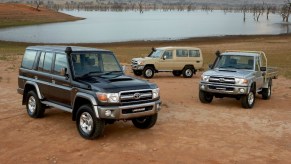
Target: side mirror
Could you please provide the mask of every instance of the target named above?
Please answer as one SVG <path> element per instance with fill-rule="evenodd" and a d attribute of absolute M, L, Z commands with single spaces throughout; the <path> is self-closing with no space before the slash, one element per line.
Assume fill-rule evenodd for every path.
<path fill-rule="evenodd" d="M 61 76 L 66 76 L 67 74 L 67 68 L 63 67 L 65 68 L 61 68 L 60 73 Z"/>
<path fill-rule="evenodd" d="M 163 60 L 167 59 L 167 58 L 166 54 L 164 57 L 163 55 Z"/>
<path fill-rule="evenodd" d="M 213 65 L 214 64 L 209 64 L 208 68 L 209 67 L 211 70 L 213 66 Z"/>
<path fill-rule="evenodd" d="M 267 70 L 266 67 L 260 67 L 260 71 L 265 72 Z"/>

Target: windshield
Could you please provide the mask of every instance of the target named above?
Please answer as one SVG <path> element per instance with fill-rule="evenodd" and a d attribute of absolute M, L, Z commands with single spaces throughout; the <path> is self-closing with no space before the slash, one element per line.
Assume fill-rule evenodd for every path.
<path fill-rule="evenodd" d="M 231 55 L 223 55 L 219 57 L 215 65 L 215 68 L 229 68 L 240 69 L 244 69 L 253 70 L 254 68 L 254 58 L 253 56 L 249 56 Z"/>
<path fill-rule="evenodd" d="M 155 50 L 157 51 L 153 51 L 150 55 L 150 56 L 147 57 L 157 58 L 161 58 L 162 53 L 163 55 L 164 50 Z"/>
<path fill-rule="evenodd" d="M 82 77 L 88 75 L 88 76 L 92 74 L 101 75 L 113 73 L 122 73 L 122 70 L 120 66 L 112 52 L 88 52 L 86 53 L 75 53 L 71 55 L 73 69 L 75 77 Z"/>

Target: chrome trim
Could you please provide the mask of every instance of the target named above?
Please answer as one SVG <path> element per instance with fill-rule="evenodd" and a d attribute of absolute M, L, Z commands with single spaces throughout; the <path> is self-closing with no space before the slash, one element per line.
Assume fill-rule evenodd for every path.
<path fill-rule="evenodd" d="M 139 90 L 135 90 L 121 91 L 119 93 L 119 97 L 121 93 L 125 93 L 134 92 L 147 91 L 152 91 L 153 93 L 153 89 L 143 89 Z M 155 87 L 155 89 L 156 89 L 156 88 Z"/>
<path fill-rule="evenodd" d="M 249 93 L 250 87 L 248 86 L 234 86 L 232 85 L 226 86 L 211 84 L 200 83 L 199 86 L 199 87 L 201 90 L 213 93 L 227 94 L 238 95 L 245 94 Z M 223 88 L 233 88 L 233 90 L 232 91 L 224 90 Z M 239 90 L 242 88 L 246 90 L 245 91 L 244 93 L 241 93 Z M 213 89 L 209 88 L 212 86 L 217 88 L 221 88 L 222 89 Z M 202 87 L 203 86 L 205 87 Z"/>
<path fill-rule="evenodd" d="M 161 108 L 161 102 L 162 101 L 158 100 L 157 101 L 149 103 L 140 104 L 124 106 L 98 106 L 98 110 L 100 111 L 100 116 L 101 118 L 110 119 L 114 119 L 118 120 L 135 118 L 140 117 L 151 115 L 152 115 L 158 112 Z M 152 109 L 147 111 L 132 113 L 126 114 L 122 114 L 122 110 L 129 109 L 133 109 L 144 108 L 147 107 L 152 107 Z M 113 116 L 106 116 L 105 113 L 106 110 L 111 110 Z"/>
<path fill-rule="evenodd" d="M 43 99 L 43 97 L 40 92 L 40 90 L 36 82 L 30 81 L 26 81 L 25 86 L 24 84 L 24 88 L 25 88 L 27 84 L 33 85 L 35 88 L 39 99 Z"/>
<path fill-rule="evenodd" d="M 77 97 L 80 97 L 90 100 L 91 104 L 92 102 L 94 112 L 95 112 L 97 118 L 99 118 L 99 114 L 97 106 L 98 104 L 95 98 L 91 95 L 84 93 L 78 92 L 75 97 L 74 101 L 73 106 L 75 106 L 75 101 Z"/>
<path fill-rule="evenodd" d="M 139 100 L 135 98 L 134 94 L 126 96 L 124 96 L 120 97 L 121 101 L 122 100 L 134 99 Z M 141 94 L 139 98 L 139 99 L 148 97 L 152 98 L 152 94 Z"/>
<path fill-rule="evenodd" d="M 19 78 L 27 80 L 27 82 L 30 81 L 28 82 L 39 83 L 47 85 L 52 86 L 63 89 L 67 90 L 71 90 L 71 87 L 65 87 L 65 86 L 52 83 L 48 82 L 45 82 L 41 80 L 37 79 L 37 80 L 32 78 L 28 78 L 23 76 L 19 76 Z"/>
<path fill-rule="evenodd" d="M 119 96 L 120 102 L 128 100 L 131 101 L 137 101 L 143 98 L 147 98 L 147 100 L 152 100 L 153 98 L 153 89 L 143 89 L 141 90 L 135 90 L 123 91 L 119 92 Z M 139 94 L 139 98 L 136 98 L 135 96 L 138 92 Z M 143 92 L 145 93 L 142 93 Z M 123 95 L 124 94 L 126 95 Z"/>
<path fill-rule="evenodd" d="M 42 101 L 41 103 L 45 104 L 45 105 L 53 107 L 64 111 L 72 113 L 73 109 L 65 107 L 61 105 L 56 104 L 48 101 Z"/>

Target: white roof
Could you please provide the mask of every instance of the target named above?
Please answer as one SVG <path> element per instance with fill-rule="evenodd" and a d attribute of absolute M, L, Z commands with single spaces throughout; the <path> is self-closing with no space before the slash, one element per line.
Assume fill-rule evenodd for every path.
<path fill-rule="evenodd" d="M 189 49 L 196 50 L 200 50 L 200 48 L 194 47 L 188 47 L 176 46 L 178 47 L 174 46 L 170 46 L 168 47 L 157 47 L 156 49 L 164 50 L 168 50 L 183 49 Z"/>

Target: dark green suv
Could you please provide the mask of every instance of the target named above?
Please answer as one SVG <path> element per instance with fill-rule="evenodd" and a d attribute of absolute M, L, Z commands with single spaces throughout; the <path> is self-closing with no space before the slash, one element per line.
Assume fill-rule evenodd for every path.
<path fill-rule="evenodd" d="M 133 124 L 138 128 L 145 129 L 153 127 L 157 120 L 158 112 L 161 108 L 159 89 L 157 85 L 125 75 L 122 68 L 114 55 L 111 51 L 92 48 L 80 47 L 50 46 L 33 46 L 27 47 L 23 59 L 22 64 L 19 70 L 18 85 L 18 93 L 23 95 L 22 105 L 26 105 L 28 115 L 34 118 L 39 118 L 44 116 L 46 109 L 52 107 L 72 113 L 72 120 L 76 122 L 77 128 L 81 136 L 87 139 L 94 139 L 102 135 L 106 124 L 111 124 L 118 120 L 132 120 Z"/>

